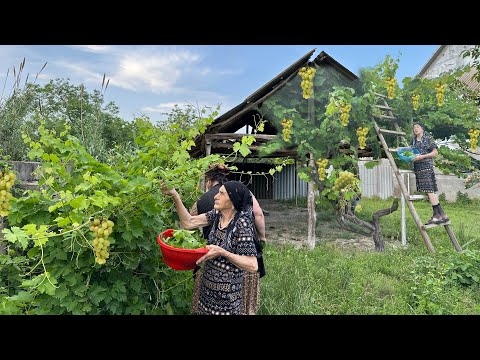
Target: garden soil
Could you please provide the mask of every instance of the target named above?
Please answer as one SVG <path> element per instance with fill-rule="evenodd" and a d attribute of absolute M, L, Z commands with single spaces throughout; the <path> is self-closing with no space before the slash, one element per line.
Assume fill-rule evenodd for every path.
<path fill-rule="evenodd" d="M 266 238 L 268 243 L 280 245 L 287 244 L 297 247 L 301 247 L 307 242 L 308 234 L 308 212 L 307 208 L 291 206 L 278 201 L 261 199 L 259 201 L 262 208 L 269 213 L 265 216 L 266 230 Z M 318 217 L 317 213 L 316 240 L 317 244 L 324 242 L 332 246 L 344 249 L 353 249 L 361 251 L 375 251 L 374 243 L 371 236 L 367 237 L 359 234 L 341 229 L 334 218 L 328 221 L 324 221 Z M 385 243 L 385 248 L 402 246 L 398 240 L 390 239 L 384 239 Z"/>

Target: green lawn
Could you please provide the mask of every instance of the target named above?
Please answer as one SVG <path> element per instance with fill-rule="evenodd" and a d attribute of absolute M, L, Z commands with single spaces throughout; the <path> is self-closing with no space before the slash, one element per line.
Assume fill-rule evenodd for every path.
<path fill-rule="evenodd" d="M 409 246 L 405 249 L 388 248 L 382 253 L 367 251 L 344 250 L 333 247 L 328 241 L 321 242 L 312 250 L 269 244 L 265 247 L 265 265 L 268 273 L 261 281 L 261 306 L 259 314 L 304 314 L 480 314 L 480 202 L 443 203 L 443 207 L 452 221 L 452 228 L 465 251 L 461 254 L 455 251 L 443 227 L 432 228 L 428 233 L 436 251 L 434 255 L 428 252 L 407 208 L 407 242 Z M 400 209 L 394 213 L 381 218 L 382 235 L 400 240 Z M 370 219 L 373 212 L 391 206 L 392 200 L 366 199 L 361 201 L 363 209 L 359 216 L 366 220 Z M 423 222 L 429 220 L 432 211 L 430 203 L 422 201 L 414 204 Z M 316 210 L 324 215 L 317 218 L 335 220 L 327 207 Z"/>

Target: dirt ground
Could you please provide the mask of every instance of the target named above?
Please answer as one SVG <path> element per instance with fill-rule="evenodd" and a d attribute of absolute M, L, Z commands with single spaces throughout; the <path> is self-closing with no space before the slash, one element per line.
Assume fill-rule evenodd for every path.
<path fill-rule="evenodd" d="M 300 247 L 306 242 L 308 235 L 308 212 L 307 208 L 287 206 L 281 202 L 261 199 L 259 202 L 262 208 L 270 213 L 265 217 L 266 227 L 266 236 L 267 242 L 274 244 L 290 244 Z M 337 224 L 335 219 L 331 219 L 327 221 L 318 218 L 317 213 L 316 240 L 317 244 L 321 242 L 325 242 L 330 245 L 346 249 L 353 249 L 365 251 L 374 251 L 375 249 L 372 237 L 367 237 L 348 231 L 341 229 Z M 384 239 L 385 243 L 385 248 L 402 246 L 400 242 L 392 239 Z"/>

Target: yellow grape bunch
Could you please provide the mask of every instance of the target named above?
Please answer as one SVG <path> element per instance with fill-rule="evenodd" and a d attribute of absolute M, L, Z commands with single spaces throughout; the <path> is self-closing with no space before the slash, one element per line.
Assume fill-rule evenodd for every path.
<path fill-rule="evenodd" d="M 387 90 L 387 95 L 389 99 L 393 99 L 395 94 L 395 89 L 397 82 L 396 78 L 392 77 L 388 77 L 385 79 Z"/>
<path fill-rule="evenodd" d="M 335 181 L 334 185 L 331 190 L 338 191 L 336 190 L 341 191 L 341 190 L 347 188 L 345 187 L 351 186 L 354 190 L 357 182 L 354 174 L 348 171 L 340 171 L 339 176 Z"/>
<path fill-rule="evenodd" d="M 415 112 L 417 110 L 419 106 L 420 96 L 419 94 L 413 94 L 412 97 L 413 108 Z"/>
<path fill-rule="evenodd" d="M 341 112 L 341 122 L 344 127 L 345 127 L 348 125 L 349 121 L 349 114 L 351 110 L 352 106 L 348 103 L 340 102 L 339 108 Z"/>
<path fill-rule="evenodd" d="M 441 82 L 438 82 L 435 86 L 437 102 L 438 106 L 442 106 L 444 102 L 444 95 L 446 88 L 446 84 L 442 84 Z"/>
<path fill-rule="evenodd" d="M 470 143 L 471 151 L 474 152 L 476 151 L 478 143 L 478 138 L 480 134 L 480 130 L 478 129 L 470 129 L 468 132 L 469 137 L 470 135 Z"/>
<path fill-rule="evenodd" d="M 8 216 L 10 209 L 10 201 L 13 196 L 11 192 L 11 188 L 13 187 L 16 177 L 15 173 L 5 169 L 4 171 L 0 171 L 0 217 L 4 217 Z"/>
<path fill-rule="evenodd" d="M 313 79 L 315 75 L 316 71 L 316 69 L 312 67 L 308 67 L 303 66 L 298 72 L 299 76 L 302 78 L 301 85 L 301 87 L 303 91 L 303 97 L 304 99 L 308 99 L 312 96 L 313 92 Z"/>
<path fill-rule="evenodd" d="M 281 121 L 281 124 L 283 127 L 282 135 L 285 142 L 289 142 L 291 137 L 291 130 L 293 123 L 294 122 L 290 119 L 289 119 L 286 118 Z"/>
<path fill-rule="evenodd" d="M 318 171 L 319 180 L 322 181 L 326 179 L 327 171 L 326 173 L 326 168 L 328 163 L 328 159 L 319 158 L 316 162 L 316 163 L 318 167 L 317 173 Z"/>
<path fill-rule="evenodd" d="M 359 148 L 361 149 L 365 149 L 366 145 L 366 139 L 369 129 L 366 127 L 358 127 L 356 131 L 359 143 Z"/>
<path fill-rule="evenodd" d="M 106 219 L 100 219 L 96 218 L 91 221 L 89 229 L 94 233 L 95 237 L 91 242 L 95 252 L 95 262 L 101 265 L 106 264 L 106 260 L 109 256 L 109 250 L 110 242 L 108 239 L 108 237 L 113 231 L 114 222 L 110 220 Z"/>

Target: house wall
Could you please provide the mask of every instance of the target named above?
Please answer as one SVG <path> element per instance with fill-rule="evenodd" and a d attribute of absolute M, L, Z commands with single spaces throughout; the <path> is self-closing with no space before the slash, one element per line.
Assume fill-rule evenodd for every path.
<path fill-rule="evenodd" d="M 472 59 L 469 58 L 463 58 L 460 53 L 464 50 L 470 49 L 474 47 L 474 45 L 446 45 L 422 75 L 421 77 L 429 79 L 435 78 L 448 71 L 456 69 L 462 66 L 468 65 Z"/>

